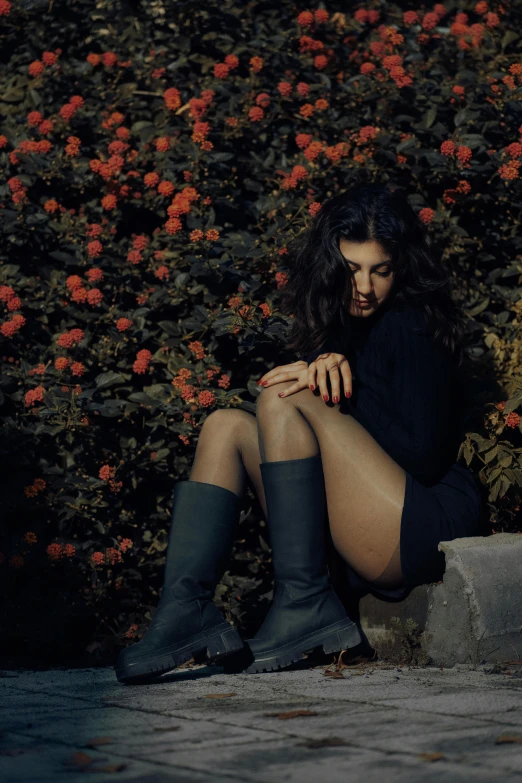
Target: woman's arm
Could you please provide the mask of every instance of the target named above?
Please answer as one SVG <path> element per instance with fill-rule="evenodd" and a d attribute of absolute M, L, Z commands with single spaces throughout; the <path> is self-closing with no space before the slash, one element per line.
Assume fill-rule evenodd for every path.
<path fill-rule="evenodd" d="M 298 360 L 304 360 L 309 364 L 317 358 L 321 354 L 328 351 L 341 352 L 342 345 L 336 337 L 332 333 L 326 337 L 326 338 L 321 347 L 307 354 L 300 356 Z"/>

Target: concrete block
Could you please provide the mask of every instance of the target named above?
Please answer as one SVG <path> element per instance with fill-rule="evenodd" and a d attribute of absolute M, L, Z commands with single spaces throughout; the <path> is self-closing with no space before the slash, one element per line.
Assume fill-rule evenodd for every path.
<path fill-rule="evenodd" d="M 445 553 L 446 567 L 442 583 L 418 586 L 403 602 L 385 602 L 368 594 L 360 602 L 361 623 L 371 643 L 379 649 L 379 643 L 391 629 L 391 618 L 395 616 L 403 622 L 410 618 L 417 623 L 423 650 L 434 665 L 453 666 L 460 663 L 476 665 L 482 662 L 503 662 L 522 659 L 522 535 L 502 533 L 486 537 L 467 537 L 439 543 L 439 549 Z"/>
<path fill-rule="evenodd" d="M 442 584 L 433 587 L 426 625 L 426 634 L 433 636 L 428 643 L 428 651 L 434 663 L 440 665 L 452 665 L 456 663 L 479 663 L 485 659 L 490 663 L 522 659 L 522 535 L 501 533 L 487 537 L 470 537 L 439 543 L 439 549 L 446 554 L 446 570 Z"/>

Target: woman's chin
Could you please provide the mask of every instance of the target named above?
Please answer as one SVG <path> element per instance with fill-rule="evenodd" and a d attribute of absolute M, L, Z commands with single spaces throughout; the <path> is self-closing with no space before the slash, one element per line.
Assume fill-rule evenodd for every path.
<path fill-rule="evenodd" d="M 369 305 L 365 306 L 359 305 L 356 301 L 352 300 L 350 309 L 350 313 L 357 316 L 364 316 L 374 312 L 378 308 L 378 303 L 373 303 Z"/>

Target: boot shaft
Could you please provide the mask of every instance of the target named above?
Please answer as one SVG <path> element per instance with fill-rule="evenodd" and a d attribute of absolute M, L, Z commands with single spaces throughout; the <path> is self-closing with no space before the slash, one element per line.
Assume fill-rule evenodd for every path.
<path fill-rule="evenodd" d="M 260 467 L 267 506 L 267 521 L 272 547 L 272 558 L 275 581 L 287 583 L 291 592 L 293 588 L 300 591 L 325 587 L 329 584 L 326 560 L 326 501 L 321 456 L 317 455 L 309 458 L 261 463 Z"/>
<path fill-rule="evenodd" d="M 177 600 L 212 599 L 216 586 L 228 565 L 240 515 L 241 497 L 226 488 L 208 483 L 185 480 L 178 481 L 174 488 L 172 516 L 169 534 L 164 577 L 164 585 L 172 588 Z"/>

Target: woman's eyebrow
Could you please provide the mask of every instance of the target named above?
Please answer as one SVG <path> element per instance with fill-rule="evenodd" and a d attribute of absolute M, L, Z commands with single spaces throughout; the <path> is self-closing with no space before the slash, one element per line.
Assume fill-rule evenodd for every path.
<path fill-rule="evenodd" d="M 391 263 L 392 259 L 389 259 L 374 265 L 372 265 L 371 269 L 375 269 L 380 267 L 381 266 L 386 265 Z M 357 266 L 361 266 L 355 262 L 351 261 L 350 260 L 345 258 L 346 261 Z"/>

